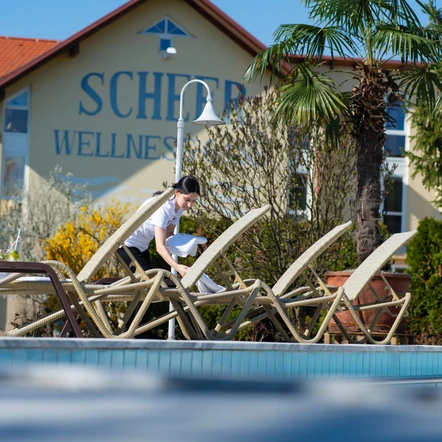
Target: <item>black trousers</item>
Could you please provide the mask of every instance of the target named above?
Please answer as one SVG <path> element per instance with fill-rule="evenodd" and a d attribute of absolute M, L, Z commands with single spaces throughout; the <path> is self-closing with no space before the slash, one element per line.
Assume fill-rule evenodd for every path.
<path fill-rule="evenodd" d="M 138 248 L 132 247 L 127 247 L 138 262 L 144 270 L 152 269 L 151 258 L 148 250 L 141 252 Z M 123 248 L 119 248 L 117 252 L 127 265 L 130 266 L 130 270 L 135 273 L 135 267 L 130 265 L 131 259 Z M 135 336 L 135 339 L 158 339 L 158 335 L 156 335 L 150 330 Z M 142 303 L 139 303 L 132 314 L 127 323 L 127 326 L 130 326 Z M 148 310 L 141 321 L 141 324 L 150 320 L 150 315 Z"/>
<path fill-rule="evenodd" d="M 151 258 L 148 250 L 141 252 L 138 248 L 134 247 L 128 247 L 129 250 L 144 270 L 148 270 L 152 269 Z M 127 265 L 129 266 L 131 262 L 131 258 L 129 256 L 123 248 L 118 248 L 117 252 Z M 135 271 L 135 267 L 130 265 L 130 269 L 133 273 Z"/>

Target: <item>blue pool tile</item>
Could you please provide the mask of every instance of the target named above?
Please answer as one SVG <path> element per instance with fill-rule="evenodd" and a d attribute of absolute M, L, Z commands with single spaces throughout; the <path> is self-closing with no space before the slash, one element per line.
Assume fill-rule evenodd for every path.
<path fill-rule="evenodd" d="M 159 365 L 160 355 L 158 350 L 152 350 L 148 352 L 147 359 L 147 367 L 148 371 L 155 373 L 159 373 Z"/>
<path fill-rule="evenodd" d="M 395 377 L 408 378 L 418 376 L 442 376 L 442 347 L 432 346 L 401 346 L 351 345 L 309 345 L 266 343 L 257 343 L 163 342 L 117 342 L 113 343 L 105 340 L 46 339 L 30 338 L 18 338 L 13 341 L 0 339 L 0 367 L 17 367 L 35 364 L 66 364 L 91 366 L 114 370 L 133 370 L 148 371 L 166 374 L 202 376 L 207 377 L 275 380 L 307 378 L 368 378 Z"/>
<path fill-rule="evenodd" d="M 433 374 L 435 375 L 442 376 L 442 353 L 435 353 L 437 354 L 432 354 L 434 362 L 433 369 Z"/>
<path fill-rule="evenodd" d="M 292 379 L 292 357 L 290 353 L 283 353 L 282 358 L 283 356 L 282 365 L 282 378 L 286 380 L 288 380 Z"/>
<path fill-rule="evenodd" d="M 85 350 L 77 349 L 73 349 L 71 355 L 71 361 L 73 364 L 84 365 L 85 365 L 85 355 L 87 351 Z"/>
<path fill-rule="evenodd" d="M 71 362 L 71 351 L 69 350 L 59 349 L 57 350 L 56 361 L 57 363 L 66 364 L 70 364 Z"/>
<path fill-rule="evenodd" d="M 12 366 L 13 358 L 13 352 L 10 350 L 12 349 L 7 349 L 3 350 L 0 350 L 0 367 L 2 367 L 4 368 Z"/>
<path fill-rule="evenodd" d="M 300 378 L 305 378 L 307 377 L 308 369 L 308 353 L 306 352 L 301 352 L 299 355 L 299 369 L 298 374 Z"/>
<path fill-rule="evenodd" d="M 415 376 L 418 374 L 417 359 L 415 354 L 411 353 L 409 356 L 410 363 L 409 361 L 410 367 L 410 374 L 411 376 Z"/>
<path fill-rule="evenodd" d="M 202 351 L 202 363 L 201 365 L 202 373 L 205 377 L 210 376 L 212 375 L 213 363 L 213 350 Z"/>
<path fill-rule="evenodd" d="M 112 350 L 106 349 L 99 350 L 98 366 L 102 368 L 109 368 L 111 367 L 112 355 Z"/>
<path fill-rule="evenodd" d="M 182 374 L 191 375 L 192 373 L 192 354 L 193 352 L 188 350 L 184 350 L 182 351 L 181 366 Z"/>
<path fill-rule="evenodd" d="M 337 352 L 330 352 L 329 354 L 328 352 L 329 358 L 329 360 L 328 373 L 330 377 L 331 378 L 335 378 L 337 375 L 338 356 Z"/>
<path fill-rule="evenodd" d="M 213 351 L 212 354 L 212 363 L 211 374 L 214 376 L 219 377 L 222 375 L 223 371 L 222 363 L 223 359 L 223 355 L 222 351 Z"/>
<path fill-rule="evenodd" d="M 57 360 L 57 351 L 54 349 L 45 349 L 45 350 L 42 356 L 42 362 L 46 364 L 54 364 Z"/>
<path fill-rule="evenodd" d="M 221 350 L 222 352 L 222 371 L 221 373 L 222 377 L 230 378 L 232 373 L 232 351 L 230 350 Z"/>
<path fill-rule="evenodd" d="M 11 358 L 10 362 L 14 368 L 15 367 L 26 366 L 28 361 L 28 351 L 24 349 L 13 349 L 11 353 Z M 1 364 L 1 355 L 0 357 L 0 366 Z"/>
<path fill-rule="evenodd" d="M 170 369 L 170 374 L 179 375 L 182 371 L 182 351 L 171 351 L 170 354 L 170 364 L 169 371 Z"/>
<path fill-rule="evenodd" d="M 147 350 L 141 349 L 137 349 L 136 352 L 136 364 L 135 368 L 141 371 L 141 370 L 145 371 L 147 367 Z"/>
<path fill-rule="evenodd" d="M 43 359 L 43 353 L 44 353 L 43 349 L 29 349 L 28 352 L 28 362 L 31 363 L 41 363 Z"/>
<path fill-rule="evenodd" d="M 201 375 L 202 373 L 201 369 L 202 361 L 202 351 L 200 350 L 196 350 L 192 353 L 191 372 L 192 374 L 197 375 Z"/>
<path fill-rule="evenodd" d="M 168 374 L 170 373 L 171 361 L 171 351 L 164 351 L 159 354 L 158 367 L 159 372 L 163 374 Z"/>
<path fill-rule="evenodd" d="M 124 363 L 125 351 L 120 349 L 119 349 L 112 351 L 111 360 L 111 368 L 114 370 L 123 370 L 124 368 Z"/>
<path fill-rule="evenodd" d="M 99 362 L 99 354 L 98 350 L 91 349 L 91 350 L 86 352 L 85 355 L 84 361 L 85 365 L 90 366 L 98 366 Z"/>
<path fill-rule="evenodd" d="M 277 380 L 281 380 L 284 378 L 283 373 L 284 375 L 283 366 L 283 353 L 279 352 L 274 352 L 274 378 Z"/>
<path fill-rule="evenodd" d="M 276 379 L 276 360 L 275 362 L 276 357 L 275 352 L 269 352 L 267 353 L 266 364 L 266 368 L 267 378 L 272 380 Z"/>
<path fill-rule="evenodd" d="M 305 371 L 307 379 L 308 378 L 314 378 L 315 370 L 315 363 L 316 355 L 310 352 L 307 353 L 306 363 L 306 367 Z"/>
<path fill-rule="evenodd" d="M 337 356 L 335 373 L 337 377 L 342 377 L 344 372 L 345 363 L 345 359 L 344 357 L 345 355 L 344 351 L 338 351 L 337 349 Z"/>
<path fill-rule="evenodd" d="M 259 354 L 257 351 L 253 351 L 249 353 L 249 375 L 250 379 L 255 379 L 259 378 Z"/>
<path fill-rule="evenodd" d="M 259 352 L 258 354 L 257 373 L 258 377 L 265 378 L 267 375 L 267 356 L 265 352 Z"/>
<path fill-rule="evenodd" d="M 232 376 L 236 377 L 234 378 L 239 378 L 241 374 L 241 352 L 233 351 L 232 350 L 231 357 L 231 370 Z"/>
<path fill-rule="evenodd" d="M 136 350 L 129 349 L 125 349 L 123 355 L 123 369 L 126 370 L 126 369 L 133 370 L 136 368 L 137 358 L 137 354 Z"/>

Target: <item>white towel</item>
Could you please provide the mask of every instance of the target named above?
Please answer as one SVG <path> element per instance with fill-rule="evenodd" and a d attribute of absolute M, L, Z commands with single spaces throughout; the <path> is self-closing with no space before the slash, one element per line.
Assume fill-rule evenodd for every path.
<path fill-rule="evenodd" d="M 181 257 L 192 256 L 196 255 L 198 244 L 206 244 L 207 238 L 188 234 L 176 234 L 166 239 L 166 245 L 170 253 Z M 210 294 L 219 292 L 225 290 L 225 287 L 219 285 L 212 280 L 207 274 L 203 274 L 200 279 L 196 284 L 200 293 Z"/>
<path fill-rule="evenodd" d="M 166 239 L 166 246 L 171 254 L 181 257 L 191 256 L 195 256 L 199 244 L 205 244 L 207 241 L 207 238 L 188 234 L 182 234 L 178 233 L 180 234 L 173 235 Z"/>
<path fill-rule="evenodd" d="M 207 274 L 203 274 L 196 284 L 199 291 L 202 293 L 210 294 L 219 292 L 225 290 L 225 287 L 222 286 L 214 282 Z"/>

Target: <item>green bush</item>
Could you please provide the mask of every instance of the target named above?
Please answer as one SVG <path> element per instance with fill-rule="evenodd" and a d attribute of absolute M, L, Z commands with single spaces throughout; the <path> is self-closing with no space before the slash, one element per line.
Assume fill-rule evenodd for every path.
<path fill-rule="evenodd" d="M 408 244 L 406 261 L 409 266 L 407 272 L 412 275 L 410 290 L 412 294 L 410 313 L 408 320 L 410 331 L 416 335 L 416 342 L 422 344 L 442 344 L 442 227 L 442 222 L 430 218 L 426 218 L 419 223 L 417 236 Z"/>

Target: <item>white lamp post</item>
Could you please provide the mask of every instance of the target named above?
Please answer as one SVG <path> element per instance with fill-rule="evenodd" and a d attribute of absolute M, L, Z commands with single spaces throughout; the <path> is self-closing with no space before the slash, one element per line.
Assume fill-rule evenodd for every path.
<path fill-rule="evenodd" d="M 220 119 L 216 113 L 213 106 L 211 93 L 208 85 L 203 80 L 195 79 L 186 83 L 183 87 L 180 94 L 180 100 L 179 117 L 177 123 L 177 145 L 176 160 L 175 183 L 176 183 L 182 178 L 182 161 L 184 146 L 184 130 L 183 107 L 183 100 L 184 92 L 191 83 L 200 83 L 204 85 L 207 91 L 206 105 L 200 117 L 193 121 L 194 124 L 207 126 L 222 125 L 226 123 Z M 173 318 L 169 321 L 168 328 L 168 339 L 175 339 L 175 319 Z M 175 234 L 179 233 L 179 221 L 175 229 Z M 177 262 L 178 257 L 174 255 L 173 257 Z M 170 303 L 170 311 L 174 308 Z M 176 274 L 176 271 L 172 268 L 172 272 Z"/>

